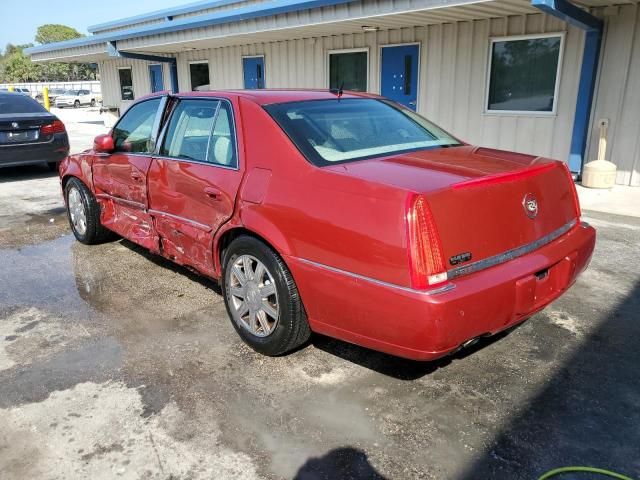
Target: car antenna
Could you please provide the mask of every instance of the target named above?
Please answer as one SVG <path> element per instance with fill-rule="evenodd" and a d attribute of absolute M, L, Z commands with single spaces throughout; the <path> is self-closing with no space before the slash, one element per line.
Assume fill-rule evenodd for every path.
<path fill-rule="evenodd" d="M 343 81 L 338 89 L 334 88 L 332 88 L 331 87 L 330 92 L 338 96 L 338 102 L 343 94 L 344 83 Z"/>

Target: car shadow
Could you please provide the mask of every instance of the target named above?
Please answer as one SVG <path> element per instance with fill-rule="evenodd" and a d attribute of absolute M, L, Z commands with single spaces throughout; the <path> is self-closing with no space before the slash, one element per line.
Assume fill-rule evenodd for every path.
<path fill-rule="evenodd" d="M 20 166 L 0 168 L 0 183 L 6 183 L 20 181 L 54 177 L 58 177 L 58 172 L 50 169 L 45 162 L 41 164 L 39 164 Z"/>
<path fill-rule="evenodd" d="M 122 238 L 120 244 L 138 254 L 143 256 L 148 260 L 158 266 L 183 275 L 190 279 L 190 280 L 199 284 L 219 295 L 223 294 L 217 282 L 198 273 L 175 263 L 159 255 L 152 253 L 146 248 L 138 245 L 126 239 Z"/>
<path fill-rule="evenodd" d="M 344 447 L 331 450 L 326 454 L 321 457 L 315 458 L 309 458 L 300 468 L 293 478 L 293 480 L 314 480 L 337 479 L 362 480 L 386 480 L 369 462 L 366 454 L 361 450 L 350 447 Z"/>
<path fill-rule="evenodd" d="M 337 339 L 313 333 L 309 341 L 282 355 L 288 356 L 306 348 L 311 344 L 316 348 L 339 358 L 376 372 L 399 380 L 412 381 L 418 379 L 452 363 L 453 361 L 465 358 L 503 338 L 523 324 L 523 322 L 490 337 L 480 338 L 477 343 L 437 360 L 431 361 L 415 361 L 398 357 L 366 348 Z M 158 266 L 183 275 L 217 294 L 222 296 L 222 290 L 217 282 L 198 273 L 151 252 L 147 249 L 123 238 L 119 240 L 122 245 L 152 262 Z"/>
<path fill-rule="evenodd" d="M 577 350 L 562 364 L 558 366 L 539 392 L 513 412 L 512 417 L 478 455 L 478 460 L 469 465 L 459 480 L 494 479 L 523 480 L 537 478 L 545 472 L 564 466 L 581 465 L 607 469 L 636 479 L 640 473 L 640 379 L 640 349 L 637 342 L 640 337 L 640 282 L 639 280 L 614 309 L 602 312 L 603 318 L 597 328 L 583 340 Z M 590 475 L 566 474 L 561 478 L 576 479 L 596 478 Z"/>
<path fill-rule="evenodd" d="M 312 336 L 311 343 L 314 347 L 339 358 L 376 372 L 399 380 L 410 381 L 416 380 L 450 364 L 454 361 L 465 358 L 486 347 L 500 340 L 519 327 L 522 323 L 490 337 L 481 338 L 477 343 L 442 358 L 432 361 L 417 361 L 401 358 L 322 335 L 316 334 Z"/>

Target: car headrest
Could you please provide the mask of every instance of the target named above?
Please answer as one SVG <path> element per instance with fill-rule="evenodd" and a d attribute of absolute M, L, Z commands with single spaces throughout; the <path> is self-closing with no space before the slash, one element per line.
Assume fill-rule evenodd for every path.
<path fill-rule="evenodd" d="M 229 138 L 224 136 L 222 136 L 217 138 L 215 143 L 213 152 L 214 156 L 214 161 L 219 164 L 224 165 L 230 165 L 233 155 L 231 142 Z"/>

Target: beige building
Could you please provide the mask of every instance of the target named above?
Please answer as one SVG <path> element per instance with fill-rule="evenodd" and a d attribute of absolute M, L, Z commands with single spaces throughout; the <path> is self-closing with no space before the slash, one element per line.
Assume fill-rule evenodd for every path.
<path fill-rule="evenodd" d="M 219 0 L 201 2 L 89 27 L 92 35 L 76 40 L 34 47 L 27 51 L 35 61 L 67 61 L 94 62 L 99 65 L 104 105 L 122 110 L 136 98 L 160 90 L 228 89 L 233 88 L 344 88 L 379 93 L 407 105 L 469 143 L 562 159 L 579 175 L 582 164 L 597 157 L 601 120 L 608 124 L 606 157 L 618 166 L 617 183 L 640 186 L 640 7 L 636 0 L 582 0 L 573 4 L 563 0 Z"/>

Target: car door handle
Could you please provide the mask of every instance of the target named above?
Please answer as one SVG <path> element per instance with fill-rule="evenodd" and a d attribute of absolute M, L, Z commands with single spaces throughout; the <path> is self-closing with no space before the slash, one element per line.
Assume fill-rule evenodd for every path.
<path fill-rule="evenodd" d="M 131 178 L 135 181 L 140 182 L 143 180 L 143 176 L 140 174 L 136 172 L 132 172 L 131 174 Z"/>
<path fill-rule="evenodd" d="M 206 196 L 213 200 L 221 200 L 222 198 L 222 193 L 219 189 L 212 187 L 205 187 L 204 190 Z"/>

